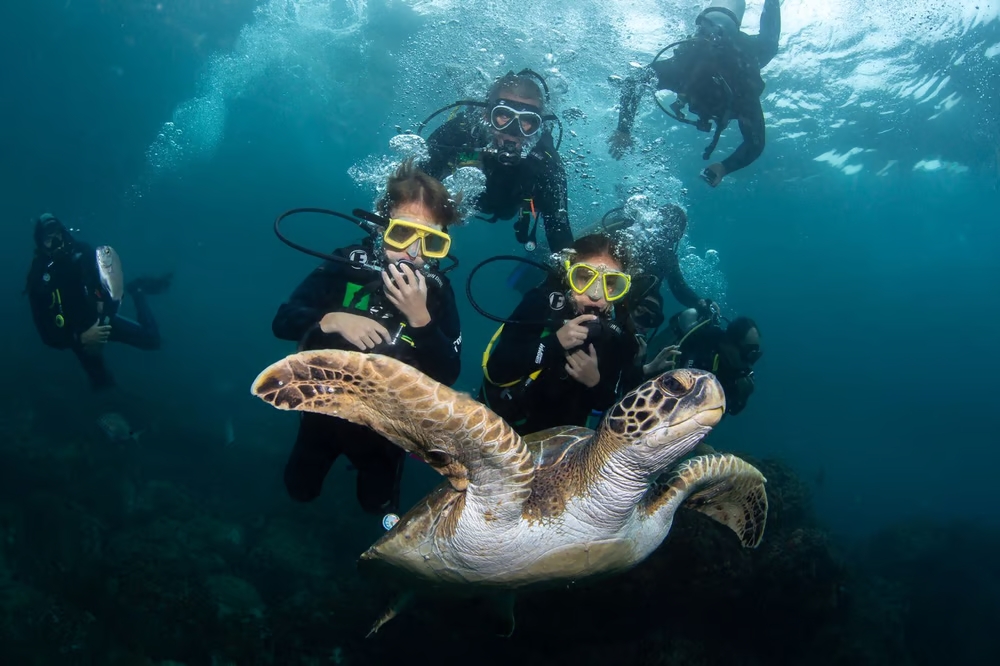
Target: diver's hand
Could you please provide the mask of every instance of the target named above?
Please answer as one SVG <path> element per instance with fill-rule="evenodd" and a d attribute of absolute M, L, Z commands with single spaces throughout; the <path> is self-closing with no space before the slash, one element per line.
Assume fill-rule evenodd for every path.
<path fill-rule="evenodd" d="M 572 378 L 590 388 L 597 386 L 600 382 L 600 373 L 598 367 L 598 361 L 594 344 L 589 344 L 589 351 L 579 350 L 567 356 L 566 372 Z"/>
<path fill-rule="evenodd" d="M 651 362 L 643 366 L 644 375 L 648 377 L 659 374 L 668 370 L 674 369 L 676 362 L 676 358 L 681 352 L 678 345 L 671 345 L 662 349 Z"/>
<path fill-rule="evenodd" d="M 645 338 L 640 335 L 635 335 L 638 347 L 634 362 L 637 364 L 641 364 L 646 355 L 648 348 L 648 344 Z"/>
<path fill-rule="evenodd" d="M 111 325 L 100 325 L 100 318 L 94 324 L 80 335 L 80 341 L 83 346 L 88 352 L 95 353 L 105 344 L 108 342 L 111 331 Z"/>
<path fill-rule="evenodd" d="M 702 318 L 712 320 L 717 320 L 721 313 L 719 306 L 709 298 L 699 299 L 699 300 L 695 307 Z"/>
<path fill-rule="evenodd" d="M 619 161 L 624 155 L 628 151 L 634 146 L 634 141 L 630 134 L 616 129 L 611 135 L 608 140 L 610 156 Z"/>
<path fill-rule="evenodd" d="M 701 174 L 703 179 L 713 188 L 719 185 L 727 172 L 724 166 L 720 163 L 715 163 L 708 166 Z"/>
<path fill-rule="evenodd" d="M 377 321 L 362 316 L 349 313 L 333 312 L 325 315 L 320 321 L 320 328 L 325 333 L 338 333 L 347 341 L 362 351 L 369 350 L 384 341 L 389 342 L 391 337 L 387 329 Z"/>
<path fill-rule="evenodd" d="M 417 328 L 425 326 L 430 322 L 431 318 L 427 306 L 427 286 L 425 277 L 422 273 L 413 271 L 410 267 L 404 264 L 401 268 L 397 268 L 395 264 L 390 264 L 382 274 L 383 282 L 385 286 L 385 293 L 389 300 L 407 319 L 410 326 Z"/>
<path fill-rule="evenodd" d="M 586 341 L 589 331 L 584 322 L 596 320 L 598 316 L 590 314 L 585 314 L 568 321 L 556 332 L 556 337 L 564 350 L 569 350 L 580 346 Z"/>

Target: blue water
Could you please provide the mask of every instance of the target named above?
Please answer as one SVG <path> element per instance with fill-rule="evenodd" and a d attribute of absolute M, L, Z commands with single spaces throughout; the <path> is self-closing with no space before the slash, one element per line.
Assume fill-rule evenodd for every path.
<path fill-rule="evenodd" d="M 636 126 L 640 148 L 619 164 L 607 156 L 604 141 L 616 121 L 617 92 L 607 78 L 651 57 L 665 41 L 691 30 L 699 2 L 553 0 L 545 3 L 466 1 L 83 2 L 79 0 L 40 0 L 0 9 L 0 96 L 2 279 L 9 287 L 2 343 L 11 378 L 47 377 L 47 400 L 91 400 L 78 367 L 39 345 L 20 291 L 31 256 L 30 218 L 48 209 L 69 223 L 89 242 L 113 242 L 130 274 L 175 270 L 175 287 L 155 304 L 165 343 L 159 354 L 116 348 L 110 358 L 120 383 L 161 402 L 165 419 L 185 420 L 207 437 L 222 438 L 224 419 L 232 417 L 241 445 L 285 450 L 294 435 L 294 421 L 251 399 L 248 385 L 260 369 L 291 350 L 269 333 L 274 310 L 315 263 L 277 243 L 270 229 L 274 215 L 294 206 L 366 207 L 376 193 L 348 173 L 385 154 L 396 127 L 410 128 L 439 106 L 480 92 L 492 77 L 527 65 L 548 76 L 558 114 L 577 107 L 584 117 L 567 123 L 562 153 L 570 175 L 570 216 L 578 232 L 620 201 L 615 188 L 623 184 L 688 208 L 691 277 L 726 303 L 728 313 L 748 313 L 760 323 L 765 349 L 750 407 L 716 429 L 717 446 L 787 459 L 806 479 L 823 480 L 814 490 L 822 518 L 840 532 L 860 533 L 913 516 L 959 516 L 997 524 L 988 495 L 1000 457 L 993 421 L 1000 367 L 998 164 L 1000 157 L 1000 22 L 998 2 L 786 1 L 780 53 L 765 71 L 768 144 L 762 159 L 712 191 L 697 178 L 705 135 L 673 124 L 645 98 Z M 478 259 L 518 250 L 509 226 L 469 226 L 454 233 L 460 284 Z M 462 303 L 464 354 L 460 389 L 478 386 L 480 356 L 494 326 Z M 354 230 L 305 225 L 300 232 L 319 248 L 342 243 Z M 750 1 L 744 26 L 754 33 L 762 3 Z M 490 295 L 491 309 L 502 314 L 516 298 Z M 724 156 L 738 140 L 732 127 L 717 150 Z M 708 248 L 718 253 L 717 267 L 704 261 Z"/>

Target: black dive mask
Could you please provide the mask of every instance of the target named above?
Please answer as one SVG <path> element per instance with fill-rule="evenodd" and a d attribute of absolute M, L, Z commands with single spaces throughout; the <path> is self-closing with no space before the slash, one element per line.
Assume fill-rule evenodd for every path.
<path fill-rule="evenodd" d="M 47 255 L 53 257 L 57 257 L 65 255 L 69 249 L 66 240 L 65 234 L 57 230 L 56 232 L 46 237 L 44 242 L 52 242 L 47 248 L 43 243 L 41 250 Z"/>
<path fill-rule="evenodd" d="M 739 347 L 740 357 L 743 362 L 750 366 L 754 365 L 761 357 L 763 353 L 759 344 L 749 344 Z"/>
<path fill-rule="evenodd" d="M 735 345 L 730 342 L 722 342 L 721 348 L 731 367 L 742 375 L 747 375 L 752 371 L 752 367 L 760 358 L 763 355 L 759 344 Z"/>

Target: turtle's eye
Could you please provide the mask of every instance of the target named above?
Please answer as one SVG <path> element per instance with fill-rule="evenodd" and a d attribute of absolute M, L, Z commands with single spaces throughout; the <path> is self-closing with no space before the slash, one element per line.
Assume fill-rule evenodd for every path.
<path fill-rule="evenodd" d="M 685 394 L 688 390 L 688 386 L 673 375 L 663 376 L 662 384 L 663 388 L 674 395 Z"/>
<path fill-rule="evenodd" d="M 430 450 L 425 453 L 424 457 L 427 463 L 434 467 L 445 467 L 452 463 L 452 456 L 445 452 L 440 450 Z"/>

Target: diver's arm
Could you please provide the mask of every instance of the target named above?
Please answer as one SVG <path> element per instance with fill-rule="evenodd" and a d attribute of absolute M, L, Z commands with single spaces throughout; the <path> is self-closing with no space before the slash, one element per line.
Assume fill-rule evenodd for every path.
<path fill-rule="evenodd" d="M 757 51 L 757 58 L 760 69 L 764 67 L 774 58 L 778 51 L 781 27 L 780 6 L 779 0 L 765 0 L 764 8 L 761 16 L 759 32 L 755 40 Z"/>
<path fill-rule="evenodd" d="M 619 104 L 619 119 L 617 127 L 617 131 L 627 134 L 631 133 L 635 117 L 644 91 L 657 77 L 654 66 L 643 67 L 623 80 Z"/>
<path fill-rule="evenodd" d="M 735 415 L 741 412 L 746 406 L 750 396 L 755 390 L 752 372 L 750 375 L 723 382 L 723 387 L 726 400 L 726 413 L 730 415 Z"/>
<path fill-rule="evenodd" d="M 666 281 L 672 294 L 677 301 L 686 307 L 697 307 L 700 298 L 686 282 L 683 275 L 679 264 L 678 251 L 682 239 L 686 231 L 687 221 L 686 213 L 678 206 L 672 204 L 661 207 L 660 212 L 661 218 L 664 250 L 660 256 L 663 263 L 658 268 L 658 274 L 660 278 Z"/>
<path fill-rule="evenodd" d="M 29 273 L 27 294 L 34 324 L 41 340 L 47 346 L 57 349 L 67 349 L 80 344 L 70 325 L 74 322 L 65 322 L 62 327 L 57 326 L 56 319 L 57 312 L 52 307 L 56 297 L 57 287 L 49 283 L 43 282 L 41 277 L 44 270 L 34 264 Z"/>
<path fill-rule="evenodd" d="M 698 295 L 687 283 L 680 268 L 678 257 L 676 252 L 668 253 L 664 258 L 664 276 L 673 297 L 681 304 L 688 308 L 698 307 L 701 299 Z"/>
<path fill-rule="evenodd" d="M 738 118 L 743 141 L 740 145 L 731 155 L 721 162 L 727 175 L 744 168 L 756 160 L 763 152 L 765 145 L 765 122 L 759 97 L 747 101 L 747 108 L 741 109 Z"/>
<path fill-rule="evenodd" d="M 331 262 L 327 262 L 312 271 L 294 291 L 288 301 L 280 305 L 272 323 L 273 334 L 280 339 L 299 342 L 310 328 L 317 324 L 329 312 L 328 308 L 322 306 L 335 284 L 343 279 L 339 274 L 338 267 Z"/>
<path fill-rule="evenodd" d="M 452 173 L 452 166 L 457 156 L 470 141 L 462 117 L 456 117 L 447 121 L 431 133 L 427 140 L 429 159 L 420 167 L 424 172 L 440 181 Z"/>
<path fill-rule="evenodd" d="M 538 207 L 537 213 L 541 215 L 544 225 L 547 242 L 551 251 L 556 252 L 571 247 L 574 240 L 569 220 L 567 207 L 568 203 L 566 175 L 560 158 L 551 145 L 547 150 L 536 203 Z"/>
<path fill-rule="evenodd" d="M 458 379 L 461 367 L 461 333 L 459 317 L 455 296 L 449 283 L 441 288 L 439 303 L 431 314 L 431 321 L 423 327 L 408 326 L 404 331 L 414 342 L 420 356 L 420 367 L 423 372 L 437 381 L 450 386 Z"/>
<path fill-rule="evenodd" d="M 506 384 L 524 379 L 538 367 L 564 360 L 562 349 L 555 335 L 542 337 L 546 326 L 541 322 L 547 321 L 551 311 L 548 304 L 549 285 L 545 284 L 527 293 L 508 319 L 515 321 L 538 322 L 525 325 L 507 323 L 497 340 L 486 364 L 487 380 L 497 385 Z"/>

